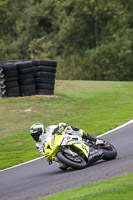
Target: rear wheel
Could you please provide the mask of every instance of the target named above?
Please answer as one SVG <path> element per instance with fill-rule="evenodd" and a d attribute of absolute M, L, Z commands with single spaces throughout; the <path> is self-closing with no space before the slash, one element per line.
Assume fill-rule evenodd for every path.
<path fill-rule="evenodd" d="M 77 169 L 81 169 L 86 167 L 86 162 L 82 157 L 77 154 L 78 155 L 73 157 L 72 155 L 71 155 L 65 152 L 61 151 L 57 153 L 57 157 L 61 162 L 67 166 Z"/>
<path fill-rule="evenodd" d="M 107 143 L 103 149 L 104 156 L 101 158 L 105 160 L 110 160 L 115 159 L 117 155 L 117 151 L 115 147 L 111 144 Z"/>

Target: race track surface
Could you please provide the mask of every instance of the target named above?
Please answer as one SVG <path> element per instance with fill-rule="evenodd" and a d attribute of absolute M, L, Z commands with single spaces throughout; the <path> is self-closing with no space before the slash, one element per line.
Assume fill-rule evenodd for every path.
<path fill-rule="evenodd" d="M 44 158 L 15 168 L 0 172 L 0 200 L 24 200 L 35 199 L 53 193 L 74 187 L 87 183 L 91 182 L 95 182 L 111 178 L 115 176 L 120 175 L 126 173 L 133 172 L 133 123 L 132 123 L 124 127 L 114 131 L 102 137 L 104 139 L 108 141 L 114 145 L 118 151 L 118 155 L 116 159 L 111 161 L 101 161 L 91 166 L 81 170 L 74 170 L 70 169 L 65 171 L 61 171 L 57 168 L 56 164 L 48 165 L 46 160 Z"/>

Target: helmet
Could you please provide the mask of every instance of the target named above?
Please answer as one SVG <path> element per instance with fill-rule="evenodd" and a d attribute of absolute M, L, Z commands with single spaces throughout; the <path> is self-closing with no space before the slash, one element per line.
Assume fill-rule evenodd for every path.
<path fill-rule="evenodd" d="M 34 140 L 37 142 L 39 141 L 39 136 L 43 134 L 41 133 L 45 133 L 45 128 L 43 124 L 41 123 L 37 123 L 33 124 L 30 128 L 30 133 Z"/>

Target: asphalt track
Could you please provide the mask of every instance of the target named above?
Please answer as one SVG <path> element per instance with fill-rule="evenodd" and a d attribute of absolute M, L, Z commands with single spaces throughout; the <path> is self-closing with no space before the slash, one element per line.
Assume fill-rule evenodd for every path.
<path fill-rule="evenodd" d="M 91 166 L 81 170 L 74 170 L 70 169 L 66 171 L 60 171 L 56 166 L 56 164 L 48 165 L 46 160 L 44 158 L 13 168 L 0 172 L 0 200 L 24 200 L 35 199 L 53 193 L 78 186 L 87 183 L 91 182 L 95 182 L 111 178 L 115 176 L 127 173 L 133 172 L 133 123 L 131 123 L 117 130 L 115 130 L 106 135 L 102 136 L 102 138 L 108 141 L 114 145 L 118 151 L 118 155 L 116 159 L 111 161 L 101 161 Z"/>

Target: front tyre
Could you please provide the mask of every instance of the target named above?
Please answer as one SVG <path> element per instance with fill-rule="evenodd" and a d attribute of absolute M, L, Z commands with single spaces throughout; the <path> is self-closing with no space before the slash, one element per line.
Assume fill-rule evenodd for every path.
<path fill-rule="evenodd" d="M 58 155 L 56 155 L 59 160 L 60 161 L 66 165 L 66 166 L 71 167 L 75 169 L 82 169 L 86 167 L 86 162 L 82 157 L 78 155 L 76 159 L 74 159 L 68 155 L 66 155 L 68 154 L 62 151 L 61 151 L 56 154 Z"/>

